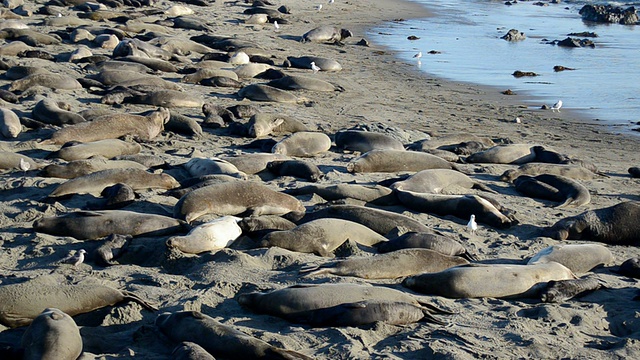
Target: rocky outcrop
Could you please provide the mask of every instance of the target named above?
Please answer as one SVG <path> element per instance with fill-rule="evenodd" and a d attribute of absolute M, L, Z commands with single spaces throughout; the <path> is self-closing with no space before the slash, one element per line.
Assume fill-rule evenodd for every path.
<path fill-rule="evenodd" d="M 637 12 L 634 7 L 629 7 L 626 9 L 609 5 L 585 5 L 579 12 L 583 20 L 601 23 L 616 23 L 626 25 L 636 25 L 639 21 Z"/>
<path fill-rule="evenodd" d="M 526 39 L 526 37 L 524 33 L 519 31 L 515 29 L 510 29 L 505 35 L 500 38 L 509 41 L 521 41 Z"/>
<path fill-rule="evenodd" d="M 587 39 L 582 39 L 567 37 L 566 39 L 562 40 L 556 40 L 552 43 L 559 46 L 568 47 L 588 47 L 595 48 L 595 44 L 591 40 Z"/>

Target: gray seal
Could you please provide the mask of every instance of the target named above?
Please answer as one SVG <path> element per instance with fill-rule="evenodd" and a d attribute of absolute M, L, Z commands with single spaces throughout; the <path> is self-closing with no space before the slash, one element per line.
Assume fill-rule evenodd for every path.
<path fill-rule="evenodd" d="M 263 137 L 269 135 L 274 135 L 304 131 L 310 131 L 309 128 L 298 120 L 290 117 L 278 114 L 259 113 L 252 116 L 247 124 L 247 131 L 249 136 L 256 138 Z"/>
<path fill-rule="evenodd" d="M 271 152 L 277 154 L 299 157 L 312 157 L 329 150 L 331 146 L 331 139 L 326 134 L 319 132 L 296 132 L 284 138 L 274 145 Z"/>
<path fill-rule="evenodd" d="M 319 71 L 332 72 L 342 71 L 342 65 L 335 60 L 327 58 L 312 56 L 303 56 L 301 57 L 288 57 L 284 64 L 285 67 L 292 67 L 304 69 L 310 69 L 312 62 L 321 69 Z"/>
<path fill-rule="evenodd" d="M 210 354 L 201 346 L 195 343 L 187 341 L 184 341 L 175 347 L 171 354 L 173 360 L 215 360 L 215 358 Z"/>
<path fill-rule="evenodd" d="M 517 191 L 531 197 L 563 202 L 555 207 L 563 207 L 567 206 L 574 207 L 582 206 L 590 203 L 591 197 L 587 188 L 575 180 L 557 175 L 544 174 L 533 177 L 526 175 L 522 175 L 513 181 Z"/>
<path fill-rule="evenodd" d="M 622 263 L 619 267 L 617 271 L 620 274 L 637 279 L 640 278 L 640 257 L 635 257 L 627 260 Z"/>
<path fill-rule="evenodd" d="M 610 250 L 603 246 L 598 244 L 562 244 L 548 247 L 542 250 L 532 257 L 527 264 L 547 263 L 553 261 L 562 264 L 578 275 L 580 275 L 588 272 L 597 266 L 614 262 L 614 258 Z"/>
<path fill-rule="evenodd" d="M 340 149 L 355 151 L 365 153 L 372 150 L 379 149 L 396 150 L 403 151 L 404 147 L 401 142 L 390 136 L 381 133 L 365 131 L 351 130 L 343 130 L 345 131 L 340 131 L 335 134 L 335 140 L 336 146 Z"/>
<path fill-rule="evenodd" d="M 421 152 L 396 150 L 371 150 L 348 163 L 346 167 L 349 172 L 354 173 L 383 172 L 400 172 L 404 171 L 411 172 L 416 172 L 428 169 L 453 169 L 454 165 L 443 159 L 434 155 Z"/>
<path fill-rule="evenodd" d="M 544 231 L 544 236 L 550 237 L 557 240 L 583 240 L 596 241 L 611 244 L 623 244 L 636 245 L 640 244 L 640 224 L 638 220 L 640 216 L 640 203 L 633 201 L 628 201 L 609 207 L 592 210 L 587 211 L 578 215 L 562 219 L 555 224 Z"/>
<path fill-rule="evenodd" d="M 143 170 L 147 170 L 147 167 L 137 162 L 125 160 L 110 160 L 100 157 L 93 157 L 89 159 L 71 161 L 65 164 L 53 164 L 45 166 L 40 173 L 40 176 L 47 177 L 53 177 L 69 179 L 108 169 L 123 168 L 131 168 Z"/>
<path fill-rule="evenodd" d="M 546 287 L 541 291 L 540 296 L 541 301 L 549 303 L 560 303 L 583 294 L 600 289 L 602 285 L 596 278 L 590 277 L 585 278 L 555 281 L 549 281 Z"/>
<path fill-rule="evenodd" d="M 510 182 L 522 175 L 526 175 L 535 176 L 543 174 L 547 174 L 563 176 L 575 180 L 590 180 L 599 175 L 581 166 L 576 165 L 562 164 L 536 163 L 528 163 L 523 165 L 522 165 L 516 169 L 511 169 L 506 171 L 502 174 L 500 179 L 503 181 Z"/>
<path fill-rule="evenodd" d="M 108 159 L 123 155 L 131 155 L 138 154 L 142 149 L 140 144 L 133 142 L 124 141 L 119 139 L 105 139 L 84 143 L 72 142 L 64 144 L 62 148 L 50 156 L 59 158 L 68 161 L 87 159 L 97 156 L 100 156 Z"/>
<path fill-rule="evenodd" d="M 394 190 L 403 190 L 421 193 L 442 194 L 452 194 L 467 193 L 469 189 L 477 189 L 493 193 L 495 192 L 483 184 L 476 182 L 466 175 L 458 171 L 447 169 L 427 169 L 415 173 L 405 180 L 393 183 L 390 188 Z"/>
<path fill-rule="evenodd" d="M 307 161 L 299 160 L 275 160 L 277 161 L 272 161 L 267 164 L 267 170 L 268 170 L 278 176 L 291 176 L 315 182 L 319 181 L 324 175 L 316 165 Z"/>
<path fill-rule="evenodd" d="M 263 84 L 252 84 L 244 87 L 238 91 L 238 96 L 241 98 L 245 98 L 254 101 L 286 103 L 302 103 L 308 100 L 303 98 L 299 98 L 293 94 L 283 90 Z"/>
<path fill-rule="evenodd" d="M 67 103 L 46 98 L 38 102 L 32 111 L 33 118 L 44 123 L 59 126 L 70 124 L 77 124 L 86 121 L 81 115 L 70 111 L 71 106 Z"/>
<path fill-rule="evenodd" d="M 398 200 L 392 190 L 386 187 L 379 185 L 365 185 L 341 183 L 333 185 L 325 185 L 317 184 L 304 186 L 285 190 L 284 192 L 291 195 L 300 195 L 315 194 L 326 200 L 331 201 L 346 199 L 353 199 L 367 202 L 373 204 L 385 206 L 394 205 L 398 204 Z"/>
<path fill-rule="evenodd" d="M 123 169 L 108 169 L 95 172 L 68 180 L 64 183 L 60 185 L 49 194 L 50 198 L 76 194 L 82 194 L 86 193 L 95 194 L 100 194 L 105 188 L 120 183 L 128 184 L 135 191 L 147 189 L 171 189 L 180 187 L 180 185 L 172 176 L 163 173 L 159 174 L 154 174 L 141 169 L 129 168 Z"/>
<path fill-rule="evenodd" d="M 273 80 L 267 83 L 267 85 L 284 90 L 304 90 L 324 92 L 344 91 L 343 87 L 334 85 L 328 82 L 319 79 L 295 75 L 288 75 L 278 79 Z"/>
<path fill-rule="evenodd" d="M 82 352 L 83 344 L 79 329 L 71 316 L 56 308 L 45 308 L 33 321 L 29 326 L 23 335 L 21 342 L 21 347 L 25 350 L 23 359 L 27 360 L 46 359 L 73 360 L 77 359 Z"/>
<path fill-rule="evenodd" d="M 25 77 L 18 80 L 14 80 L 9 88 L 9 91 L 24 91 L 35 86 L 40 86 L 52 89 L 61 90 L 73 90 L 82 89 L 82 85 L 76 80 L 66 75 L 49 73 L 42 73 L 38 74 L 33 74 Z"/>
<path fill-rule="evenodd" d="M 445 255 L 454 256 L 459 256 L 470 261 L 476 261 L 475 257 L 469 253 L 465 247 L 457 241 L 449 237 L 437 234 L 416 232 L 409 232 L 400 236 L 378 244 L 377 248 L 379 252 L 384 253 L 405 249 L 414 248 L 420 248 L 432 250 Z"/>
<path fill-rule="evenodd" d="M 464 161 L 471 163 L 488 163 L 511 164 L 522 164 L 535 161 L 536 155 L 532 148 L 536 145 L 524 144 L 511 144 L 507 145 L 501 145 L 495 146 L 483 151 L 475 153 L 467 157 Z"/>
<path fill-rule="evenodd" d="M 353 34 L 350 30 L 344 29 L 339 29 L 335 27 L 325 25 L 313 29 L 305 33 L 301 38 L 301 42 L 331 43 L 342 44 L 342 41 L 347 38 L 353 36 Z"/>

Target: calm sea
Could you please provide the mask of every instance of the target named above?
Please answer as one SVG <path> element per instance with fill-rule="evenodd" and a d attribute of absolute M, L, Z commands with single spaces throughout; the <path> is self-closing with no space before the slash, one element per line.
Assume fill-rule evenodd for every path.
<path fill-rule="evenodd" d="M 431 18 L 390 23 L 371 30 L 368 36 L 375 42 L 396 51 L 402 59 L 435 76 L 452 80 L 494 86 L 500 91 L 508 89 L 531 97 L 530 106 L 536 108 L 543 104 L 551 105 L 561 99 L 564 109 L 578 110 L 585 118 L 598 119 L 611 125 L 614 131 L 630 132 L 640 120 L 640 25 L 596 24 L 583 22 L 578 12 L 586 2 L 602 4 L 607 2 L 569 1 L 537 7 L 533 1 L 521 1 L 509 7 L 502 1 L 476 0 L 414 0 L 428 8 L 435 16 Z M 593 39 L 596 48 L 568 48 L 551 45 L 546 42 L 565 39 L 569 33 L 594 32 L 599 36 Z M 510 42 L 499 39 L 513 28 L 525 33 L 526 41 Z M 511 75 L 515 70 L 536 72 L 539 76 L 516 78 Z M 608 2 L 618 6 L 640 5 L 640 1 L 630 2 Z M 576 69 L 572 71 L 553 72 L 556 65 Z M 420 51 L 423 55 L 419 62 L 412 57 Z M 419 40 L 407 40 L 410 35 L 417 36 Z M 440 54 L 427 54 L 432 50 Z"/>

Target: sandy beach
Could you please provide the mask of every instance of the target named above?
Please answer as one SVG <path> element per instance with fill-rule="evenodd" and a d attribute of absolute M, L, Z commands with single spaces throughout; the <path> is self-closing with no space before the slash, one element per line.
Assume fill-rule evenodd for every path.
<path fill-rule="evenodd" d="M 401 286 L 402 279 L 374 280 L 328 275 L 301 277 L 298 272 L 305 267 L 324 264 L 331 259 L 276 247 L 262 248 L 245 236 L 226 249 L 194 255 L 167 248 L 166 241 L 174 235 L 133 237 L 125 254 L 106 267 L 92 254 L 103 242 L 35 232 L 32 226 L 37 219 L 83 210 L 100 200 L 98 195 L 84 194 L 58 198 L 47 197 L 67 179 L 42 177 L 38 169 L 6 169 L 0 181 L 0 287 L 51 275 L 61 283 L 106 285 L 132 292 L 160 309 L 155 313 L 132 301 L 73 316 L 83 338 L 83 359 L 169 359 L 177 343 L 162 334 L 154 323 L 159 313 L 196 310 L 270 344 L 320 359 L 507 359 L 514 358 L 563 359 L 632 359 L 640 353 L 640 322 L 637 310 L 637 280 L 613 272 L 624 260 L 640 256 L 637 246 L 606 245 L 616 260 L 591 272 L 606 288 L 560 304 L 544 303 L 537 299 L 454 299 L 421 295 Z M 424 8 L 406 1 L 337 0 L 316 10 L 314 2 L 290 0 L 269 8 L 285 5 L 291 10 L 277 32 L 272 24 L 245 25 L 247 3 L 217 1 L 205 6 L 187 5 L 208 28 L 207 34 L 231 37 L 256 44 L 285 74 L 312 77 L 343 87 L 344 91 L 322 92 L 302 90 L 288 91 L 305 100 L 303 104 L 240 100 L 234 88 L 213 87 L 181 82 L 184 73 L 154 72 L 156 76 L 180 85 L 184 92 L 206 103 L 225 107 L 250 103 L 262 112 L 287 115 L 328 136 L 357 125 L 405 136 L 404 146 L 421 139 L 464 132 L 492 139 L 499 144 L 538 144 L 574 158 L 592 162 L 605 177 L 579 181 L 590 191 L 591 203 L 577 207 L 554 208 L 552 202 L 519 195 L 512 184 L 500 181 L 501 174 L 516 164 L 456 163 L 457 169 L 496 192 L 490 196 L 514 212 L 520 224 L 501 230 L 481 223 L 475 235 L 466 230 L 467 219 L 416 212 L 401 205 L 375 207 L 405 215 L 460 242 L 483 263 L 525 264 L 527 259 L 548 246 L 565 243 L 541 236 L 543 229 L 568 216 L 640 198 L 640 184 L 626 170 L 639 165 L 637 137 L 617 134 L 614 129 L 576 117 L 571 111 L 556 112 L 528 108 L 521 97 L 500 94 L 503 90 L 441 80 L 421 73 L 413 63 L 399 62 L 390 51 L 376 44 L 358 45 L 367 30 L 383 22 L 430 16 Z M 238 294 L 279 289 L 298 284 L 330 284 L 334 283 L 373 284 L 406 292 L 454 313 L 438 317 L 448 324 L 436 325 L 422 322 L 399 326 L 379 322 L 361 327 L 312 327 L 250 310 L 237 302 Z M 142 154 L 159 156 L 166 164 L 159 170 L 181 182 L 191 177 L 183 165 L 193 157 L 226 157 L 260 150 L 239 148 L 256 139 L 230 134 L 229 128 L 208 128 L 201 107 L 171 107 L 170 111 L 196 120 L 203 128 L 202 136 L 166 131 L 151 140 L 140 141 Z M 104 105 L 97 89 L 54 90 L 35 86 L 18 94 L 18 103 L 2 102 L 2 108 L 14 111 L 20 117 L 32 118 L 32 110 L 43 97 L 68 103 L 73 114 L 87 109 L 136 114 L 159 107 L 135 104 Z M 304 159 L 316 165 L 325 174 L 318 184 L 353 183 L 371 185 L 404 174 L 394 173 L 349 173 L 345 166 L 361 154 L 339 150 L 333 145 L 330 150 Z M 49 156 L 61 146 L 41 144 L 59 127 L 30 128 L 25 125 L 17 138 L 0 140 L 0 150 L 29 156 L 41 166 L 66 162 Z M 144 10 L 165 10 L 178 2 L 160 1 L 153 6 L 111 8 L 120 15 L 165 28 L 168 35 L 185 38 L 202 35 L 204 31 L 171 27 L 168 14 Z M 0 44 L 0 58 L 9 65 L 31 65 L 76 79 L 97 73 L 85 64 L 20 57 L 1 52 L 9 39 Z M 136 200 L 121 210 L 172 217 L 177 200 L 162 189 L 136 190 Z M 346 39 L 344 46 L 299 42 L 300 35 L 323 24 L 351 30 L 354 36 Z M 281 67 L 288 56 L 321 56 L 339 61 L 343 70 L 336 72 Z M 279 191 L 310 184 L 292 176 L 277 177 L 265 171 L 247 178 Z M 48 26 L 43 21 L 57 16 L 36 14 L 18 20 L 41 33 L 70 32 L 79 25 Z M 0 324 L 0 344 L 17 349 L 26 327 L 10 328 Z M 62 58 L 79 47 L 67 39 L 61 43 L 34 47 Z M 190 53 L 171 61 L 180 70 L 201 62 L 202 54 Z M 57 262 L 82 248 L 89 253 L 85 262 L 76 267 Z M 325 200 L 316 195 L 299 195 L 308 213 Z M 58 6 L 62 18 L 76 18 L 81 11 Z M 93 54 L 111 56 L 113 51 L 88 43 Z M 124 24 L 108 20 L 92 22 L 97 27 L 113 28 Z M 7 90 L 13 81 L 0 75 L 0 87 Z M 39 1 L 24 5 L 35 12 L 45 5 Z M 268 82 L 262 79 L 240 79 L 244 85 Z M 362 201 L 348 199 L 345 203 L 363 205 Z M 359 255 L 372 255 L 365 251 L 351 250 Z"/>

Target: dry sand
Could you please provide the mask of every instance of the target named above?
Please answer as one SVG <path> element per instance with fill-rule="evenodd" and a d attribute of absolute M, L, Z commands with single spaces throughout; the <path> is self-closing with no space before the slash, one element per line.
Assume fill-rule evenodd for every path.
<path fill-rule="evenodd" d="M 327 259 L 280 249 L 230 249 L 192 256 L 166 250 L 167 237 L 135 238 L 117 266 L 101 267 L 92 258 L 77 268 L 53 265 L 70 251 L 85 248 L 90 254 L 100 243 L 37 233 L 31 228 L 34 220 L 80 209 L 96 198 L 87 194 L 53 202 L 44 199 L 63 179 L 39 177 L 36 170 L 5 173 L 0 181 L 1 236 L 0 279 L 3 286 L 54 272 L 73 282 L 92 280 L 135 292 L 164 311 L 197 310 L 271 343 L 321 359 L 388 358 L 408 359 L 535 358 L 613 359 L 638 357 L 640 327 L 635 281 L 610 271 L 629 257 L 640 256 L 636 246 L 608 246 L 617 262 L 594 272 L 608 288 L 562 304 L 544 304 L 536 300 L 470 299 L 454 300 L 427 296 L 432 302 L 456 312 L 446 318 L 448 326 L 421 324 L 393 326 L 380 323 L 360 328 L 311 328 L 246 310 L 234 298 L 238 293 L 286 287 L 298 283 L 328 283 L 343 282 L 385 284 L 405 291 L 396 280 L 374 281 L 332 276 L 299 279 L 298 270 L 307 265 L 324 263 Z M 286 73 L 310 75 L 343 86 L 346 91 L 332 93 L 304 92 L 310 105 L 255 103 L 262 111 L 287 114 L 330 135 L 357 124 L 381 125 L 427 133 L 435 136 L 463 131 L 516 143 L 539 143 L 576 158 L 590 160 L 611 177 L 581 182 L 591 191 L 592 203 L 580 208 L 555 209 L 544 202 L 520 196 L 512 186 L 498 180 L 499 175 L 513 165 L 463 164 L 460 169 L 499 192 L 494 197 L 507 207 L 516 210 L 520 224 L 504 231 L 481 225 L 475 236 L 465 232 L 466 220 L 415 213 L 398 206 L 387 209 L 401 212 L 460 240 L 481 259 L 488 262 L 520 262 L 558 241 L 540 237 L 540 229 L 568 216 L 638 198 L 640 185 L 626 173 L 628 167 L 638 165 L 638 137 L 617 134 L 605 126 L 580 119 L 569 111 L 556 112 L 528 109 L 519 96 L 502 96 L 499 89 L 443 81 L 418 72 L 414 64 L 400 63 L 384 47 L 356 45 L 366 30 L 377 23 L 429 15 L 413 3 L 391 1 L 337 0 L 316 12 L 313 1 L 295 0 L 284 2 L 291 10 L 288 23 L 275 33 L 271 25 L 244 25 L 244 3 L 218 1 L 207 7 L 191 6 L 197 18 L 204 19 L 216 35 L 231 35 L 257 43 L 280 64 L 288 56 L 316 55 L 335 59 L 343 65 L 343 71 L 312 74 L 311 70 L 287 69 Z M 84 358 L 114 358 L 167 359 L 175 345 L 160 334 L 153 324 L 157 315 L 132 302 L 75 316 L 84 340 Z M 143 153 L 159 155 L 172 165 L 185 163 L 194 148 L 207 157 L 240 153 L 235 147 L 253 140 L 226 135 L 226 130 L 205 129 L 202 139 L 166 132 L 143 146 Z M 99 97 L 84 90 L 37 90 L 23 94 L 19 103 L 1 105 L 27 117 L 41 95 L 70 103 L 73 111 L 104 108 L 133 114 L 153 108 L 140 105 L 107 106 L 99 103 Z M 396 174 L 347 174 L 345 164 L 357 155 L 331 151 L 310 159 L 328 175 L 321 183 L 357 182 L 368 183 L 389 178 Z M 36 145 L 36 141 L 48 138 L 52 129 L 26 130 L 17 139 L 0 141 L 1 150 L 18 152 L 49 163 L 45 157 L 58 147 Z M 309 29 L 327 24 L 348 28 L 355 33 L 343 46 L 301 43 L 295 40 Z M 171 216 L 176 199 L 163 195 L 163 190 L 140 191 L 138 200 L 125 209 Z M 232 90 L 181 83 L 185 90 L 202 95 L 207 102 L 227 106 L 250 101 L 239 101 Z M 18 64 L 33 64 L 77 78 L 87 75 L 77 64 L 4 56 L 7 61 Z M 271 188 L 280 190 L 300 185 L 301 179 L 263 177 Z M 0 342 L 17 343 L 24 329 L 0 329 Z M 41 32 L 65 30 L 38 25 L 47 16 L 35 15 L 21 20 Z M 74 50 L 77 46 L 68 43 L 40 48 L 55 55 Z M 201 121 L 203 116 L 199 108 L 183 108 L 176 111 Z M 189 176 L 183 169 L 175 168 L 165 171 L 181 181 Z M 167 28 L 167 33 L 197 36 L 200 31 Z M 163 73 L 162 78 L 178 82 L 181 74 Z M 299 197 L 310 209 L 319 198 Z M 155 7 L 166 10 L 172 3 L 161 0 Z M 111 55 L 111 51 L 92 48 L 93 53 Z M 147 21 L 156 21 L 166 16 L 153 15 Z M 61 8 L 64 15 L 76 13 L 68 8 Z M 193 54 L 189 61 L 197 62 L 201 55 Z M 110 21 L 97 26 L 116 26 Z M 27 4 L 34 10 L 42 5 Z M 522 124 L 512 122 L 520 116 Z M 1 78 L 0 85 L 11 81 Z"/>

